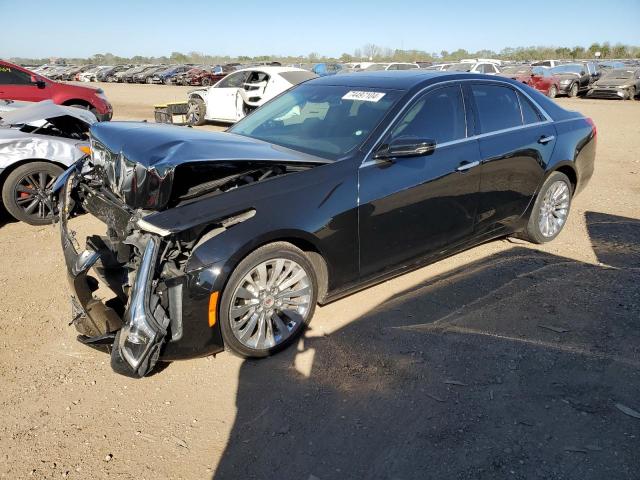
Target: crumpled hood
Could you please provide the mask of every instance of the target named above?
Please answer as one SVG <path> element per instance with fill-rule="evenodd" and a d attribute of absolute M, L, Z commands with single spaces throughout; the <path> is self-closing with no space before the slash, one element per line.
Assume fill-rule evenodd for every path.
<path fill-rule="evenodd" d="M 0 125 L 12 125 L 32 123 L 41 120 L 46 120 L 51 121 L 56 118 L 69 117 L 79 121 L 87 127 L 97 122 L 95 115 L 89 111 L 80 108 L 58 105 L 51 100 L 45 100 L 40 102 L 30 104 L 16 109 L 9 112 L 3 112 L 0 121 Z"/>
<path fill-rule="evenodd" d="M 597 87 L 612 86 L 619 86 L 626 85 L 634 83 L 634 79 L 630 78 L 621 79 L 619 78 L 607 78 L 596 81 L 593 85 Z"/>
<path fill-rule="evenodd" d="M 207 132 L 190 128 L 171 125 L 139 122 L 104 122 L 93 125 L 90 131 L 92 139 L 92 162 L 102 174 L 104 185 L 131 207 L 158 210 L 164 208 L 169 201 L 175 169 L 182 164 L 203 163 L 235 164 L 239 162 L 321 164 L 330 162 L 326 160 L 255 139 L 224 132 Z"/>

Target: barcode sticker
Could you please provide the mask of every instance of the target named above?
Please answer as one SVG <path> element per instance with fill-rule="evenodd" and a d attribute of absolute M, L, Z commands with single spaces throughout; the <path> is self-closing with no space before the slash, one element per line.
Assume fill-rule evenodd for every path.
<path fill-rule="evenodd" d="M 350 91 L 341 98 L 344 100 L 353 100 L 373 102 L 377 102 L 385 96 L 385 93 L 369 91 Z"/>

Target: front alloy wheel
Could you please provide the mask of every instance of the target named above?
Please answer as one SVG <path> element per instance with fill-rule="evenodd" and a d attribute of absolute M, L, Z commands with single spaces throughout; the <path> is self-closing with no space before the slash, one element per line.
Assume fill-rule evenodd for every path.
<path fill-rule="evenodd" d="M 205 119 L 206 106 L 203 100 L 199 97 L 194 97 L 188 100 L 187 120 L 188 124 L 196 126 L 204 125 Z"/>
<path fill-rule="evenodd" d="M 59 166 L 45 162 L 31 162 L 17 168 L 6 178 L 2 191 L 2 199 L 6 209 L 16 219 L 32 225 L 43 225 L 52 222 L 53 214 L 52 204 L 49 197 L 51 187 L 57 177 L 63 170 Z"/>
<path fill-rule="evenodd" d="M 231 276 L 220 303 L 221 327 L 225 345 L 244 357 L 263 357 L 282 349 L 296 338 L 304 329 L 313 315 L 317 296 L 317 284 L 314 270 L 304 253 L 292 245 L 280 241 L 258 249 L 241 262 Z"/>
<path fill-rule="evenodd" d="M 568 96 L 571 97 L 575 97 L 578 95 L 579 89 L 577 82 L 571 85 Z"/>

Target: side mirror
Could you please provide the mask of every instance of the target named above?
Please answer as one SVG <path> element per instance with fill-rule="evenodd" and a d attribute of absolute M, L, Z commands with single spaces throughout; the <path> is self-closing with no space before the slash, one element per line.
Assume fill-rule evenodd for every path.
<path fill-rule="evenodd" d="M 46 84 L 43 80 L 39 78 L 34 75 L 32 75 L 31 78 L 31 83 L 37 87 L 37 88 L 41 89 L 45 88 Z"/>
<path fill-rule="evenodd" d="M 425 139 L 409 136 L 399 137 L 393 140 L 388 144 L 384 144 L 379 147 L 374 156 L 374 159 L 382 159 L 399 158 L 418 157 L 430 154 L 435 150 L 436 146 L 435 140 L 429 139 Z"/>

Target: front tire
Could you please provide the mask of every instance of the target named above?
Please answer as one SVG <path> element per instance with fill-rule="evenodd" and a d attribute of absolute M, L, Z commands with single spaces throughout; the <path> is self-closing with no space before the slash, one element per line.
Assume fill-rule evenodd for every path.
<path fill-rule="evenodd" d="M 553 99 L 554 98 L 557 96 L 557 91 L 558 93 L 557 87 L 554 85 L 552 85 L 549 89 L 547 94 L 549 98 Z"/>
<path fill-rule="evenodd" d="M 573 192 L 573 187 L 568 177 L 561 172 L 556 171 L 551 174 L 544 183 L 536 199 L 526 228 L 523 233 L 525 238 L 533 243 L 540 244 L 549 242 L 557 237 L 566 223 L 569 214 Z"/>
<path fill-rule="evenodd" d="M 573 98 L 577 96 L 579 90 L 577 82 L 575 83 L 573 83 L 570 88 L 568 94 L 569 97 Z"/>
<path fill-rule="evenodd" d="M 218 308 L 221 332 L 226 347 L 242 357 L 259 358 L 268 356 L 283 349 L 297 339 L 305 329 L 313 316 L 317 302 L 318 288 L 316 272 L 304 252 L 287 242 L 276 242 L 257 249 L 240 262 L 231 275 L 225 288 Z"/>
<path fill-rule="evenodd" d="M 211 79 L 207 77 L 206 77 L 202 79 L 201 84 L 201 85 L 205 87 L 209 87 L 211 84 Z"/>
<path fill-rule="evenodd" d="M 8 175 L 2 188 L 2 200 L 7 211 L 16 219 L 32 225 L 41 225 L 50 224 L 53 219 L 52 205 L 49 199 L 50 189 L 58 175 L 64 172 L 62 168 L 51 163 L 34 161 L 20 166 Z"/>
<path fill-rule="evenodd" d="M 200 126 L 205 124 L 206 106 L 205 102 L 199 97 L 193 97 L 189 99 L 188 104 L 187 121 L 189 125 Z"/>
<path fill-rule="evenodd" d="M 630 100 L 634 100 L 637 92 L 636 93 L 635 86 L 634 88 L 633 86 L 629 88 L 628 93 L 628 99 Z"/>

